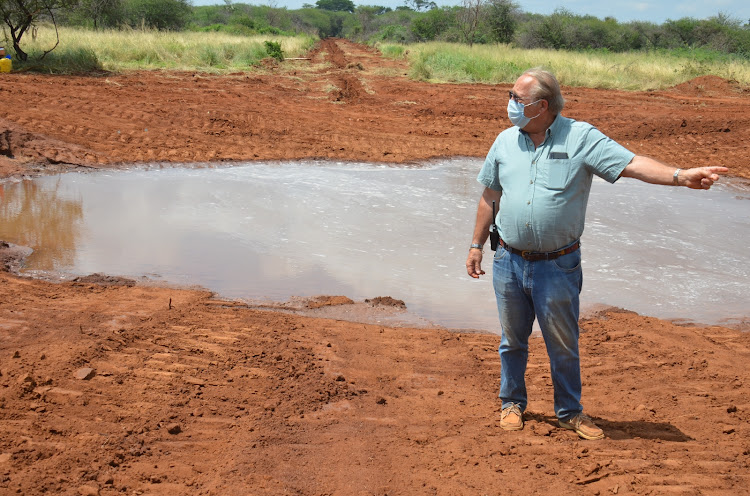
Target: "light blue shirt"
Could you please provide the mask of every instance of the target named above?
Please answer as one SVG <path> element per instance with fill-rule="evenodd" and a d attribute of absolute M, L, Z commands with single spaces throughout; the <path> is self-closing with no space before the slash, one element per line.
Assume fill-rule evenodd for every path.
<path fill-rule="evenodd" d="M 500 133 L 491 148 L 477 179 L 484 186 L 502 193 L 496 221 L 502 240 L 516 249 L 541 252 L 555 251 L 568 245 L 580 238 L 584 230 L 585 216 L 593 173 L 613 184 L 636 154 L 631 152 L 589 124 L 558 116 L 547 131 L 545 140 L 537 149 L 527 134 L 515 126 Z"/>

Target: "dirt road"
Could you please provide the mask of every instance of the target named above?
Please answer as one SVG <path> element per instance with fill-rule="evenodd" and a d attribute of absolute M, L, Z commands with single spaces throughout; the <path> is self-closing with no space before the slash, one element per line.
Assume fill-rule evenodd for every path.
<path fill-rule="evenodd" d="M 585 408 L 606 431 L 607 439 L 590 443 L 554 426 L 549 368 L 542 340 L 533 341 L 528 376 L 530 399 L 526 429 L 512 434 L 499 429 L 499 336 L 389 327 L 258 310 L 214 299 L 208 292 L 145 286 L 102 276 L 61 284 L 25 279 L 0 271 L 0 494 L 299 495 L 627 494 L 750 495 L 750 333 L 718 327 L 685 327 L 619 310 L 611 310 L 581 323 Z M 31 174 L 150 161 L 176 162 L 324 157 L 353 160 L 401 162 L 446 155 L 482 156 L 506 121 L 503 115 L 506 88 L 478 85 L 431 85 L 405 80 L 403 65 L 381 59 L 374 51 L 343 41 L 326 41 L 311 61 L 269 70 L 270 74 L 214 76 L 141 73 L 93 78 L 20 75 L 0 80 L 3 101 L 17 104 L 0 122 L 1 174 Z M 750 177 L 747 146 L 750 95 L 726 81 L 705 78 L 668 91 L 636 94 L 566 88 L 570 116 L 589 121 L 637 151 L 683 165 L 718 163 L 732 166 L 735 175 Z M 323 298 L 309 306 L 348 304 L 346 298 Z"/>

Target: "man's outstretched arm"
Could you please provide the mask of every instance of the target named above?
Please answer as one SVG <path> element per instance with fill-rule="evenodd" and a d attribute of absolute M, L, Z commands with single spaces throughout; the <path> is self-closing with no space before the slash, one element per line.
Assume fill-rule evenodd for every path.
<path fill-rule="evenodd" d="M 692 189 L 708 189 L 719 179 L 720 175 L 727 172 L 729 168 L 718 166 L 713 166 L 682 169 L 667 165 L 645 156 L 636 155 L 621 173 L 621 177 L 631 177 L 651 184 L 686 186 Z"/>

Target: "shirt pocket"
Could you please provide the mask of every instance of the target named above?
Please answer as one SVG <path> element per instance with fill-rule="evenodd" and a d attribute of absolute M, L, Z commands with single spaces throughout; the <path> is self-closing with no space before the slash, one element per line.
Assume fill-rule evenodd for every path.
<path fill-rule="evenodd" d="M 546 161 L 547 179 L 546 187 L 553 190 L 563 190 L 567 186 L 571 172 L 572 162 L 568 159 L 549 159 Z"/>

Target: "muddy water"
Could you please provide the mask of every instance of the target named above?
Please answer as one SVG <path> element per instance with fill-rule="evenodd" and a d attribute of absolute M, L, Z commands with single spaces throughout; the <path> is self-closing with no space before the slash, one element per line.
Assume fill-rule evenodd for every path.
<path fill-rule="evenodd" d="M 221 169 L 180 168 L 73 174 L 0 185 L 0 239 L 34 247 L 25 271 L 61 274 L 65 277 L 99 272 L 207 287 L 228 298 L 283 301 L 291 297 L 341 293 L 357 300 L 387 295 L 405 301 L 409 309 L 402 322 L 498 331 L 490 275 L 476 282 L 465 274 L 464 264 L 481 187 L 474 181 L 482 160 L 452 159 L 412 168 L 320 162 L 257 164 Z M 610 304 L 653 316 L 713 323 L 742 318 L 750 313 L 750 189 L 738 183 L 725 183 L 707 192 L 647 185 L 633 180 L 622 180 L 613 186 L 595 179 L 591 195 L 584 238 L 584 308 Z"/>

